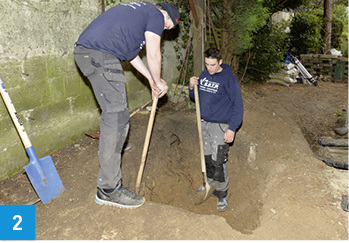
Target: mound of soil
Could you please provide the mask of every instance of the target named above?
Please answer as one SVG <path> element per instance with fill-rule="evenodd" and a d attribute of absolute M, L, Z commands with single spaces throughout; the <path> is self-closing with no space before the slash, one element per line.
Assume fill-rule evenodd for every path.
<path fill-rule="evenodd" d="M 53 159 L 66 191 L 45 206 L 39 201 L 36 205 L 37 240 L 99 240 L 103 239 L 126 240 L 187 240 L 280 239 L 284 240 L 299 239 L 348 239 L 348 224 L 347 213 L 340 209 L 340 197 L 348 191 L 347 170 L 338 170 L 327 166 L 315 157 L 318 147 L 317 140 L 323 136 L 334 135 L 330 132 L 338 125 L 338 111 L 347 108 L 347 84 L 320 82 L 319 87 L 301 84 L 297 84 L 287 87 L 271 84 L 242 85 L 244 104 L 244 122 L 229 152 L 229 209 L 223 213 L 216 211 L 216 199 L 212 197 L 202 204 L 194 205 L 195 190 L 202 184 L 198 138 L 195 111 L 188 106 L 176 111 L 170 102 L 160 102 L 155 120 L 141 186 L 141 193 L 147 200 L 146 205 L 134 210 L 129 210 L 97 205 L 94 201 L 96 190 L 96 178 L 98 171 L 98 139 L 86 137 L 52 155 Z M 131 148 L 124 152 L 122 165 L 123 183 L 134 191 L 149 117 L 147 112 L 140 112 L 131 118 L 129 138 Z M 0 204 L 23 204 L 36 202 L 37 197 L 25 174 L 21 173 L 0 183 Z"/>

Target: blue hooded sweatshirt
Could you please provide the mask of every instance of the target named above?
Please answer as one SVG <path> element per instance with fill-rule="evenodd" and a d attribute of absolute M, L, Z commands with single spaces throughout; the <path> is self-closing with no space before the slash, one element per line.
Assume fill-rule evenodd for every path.
<path fill-rule="evenodd" d="M 204 70 L 200 75 L 198 83 L 198 87 L 199 95 L 201 118 L 208 122 L 225 123 L 229 123 L 229 129 L 235 132 L 242 122 L 243 114 L 243 104 L 240 87 L 236 77 L 233 73 L 232 70 L 228 64 L 223 64 L 220 66 L 224 69 L 220 72 L 210 75 L 208 71 Z M 195 99 L 194 94 L 194 90 L 189 89 L 189 93 L 192 98 Z"/>

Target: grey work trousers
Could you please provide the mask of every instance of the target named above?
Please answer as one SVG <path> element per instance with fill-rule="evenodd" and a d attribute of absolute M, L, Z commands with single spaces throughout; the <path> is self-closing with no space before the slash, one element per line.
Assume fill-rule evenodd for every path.
<path fill-rule="evenodd" d="M 224 135 L 226 130 L 228 129 L 229 125 L 225 123 L 215 123 L 204 121 L 203 118 L 201 122 L 202 126 L 202 131 L 204 147 L 204 153 L 206 157 L 211 155 L 212 161 L 214 161 L 222 164 L 223 168 L 224 181 L 216 181 L 211 178 L 208 178 L 208 184 L 217 183 L 216 191 L 223 192 L 228 191 L 229 178 L 228 167 L 226 161 L 216 161 L 221 159 L 222 156 L 218 154 L 219 146 L 223 146 L 223 147 L 227 148 L 223 153 L 227 158 L 229 149 L 228 145 L 224 141 Z"/>
<path fill-rule="evenodd" d="M 125 142 L 129 128 L 129 112 L 127 106 L 127 96 L 125 88 L 125 83 L 126 79 L 122 67 L 118 58 L 114 55 L 87 48 L 77 45 L 74 50 L 74 55 L 76 63 L 82 72 L 88 79 L 91 84 L 96 99 L 101 109 L 100 126 L 99 151 L 98 153 L 100 166 L 97 181 L 97 187 L 108 189 L 113 189 L 122 178 L 121 171 L 121 154 L 124 142 Z"/>

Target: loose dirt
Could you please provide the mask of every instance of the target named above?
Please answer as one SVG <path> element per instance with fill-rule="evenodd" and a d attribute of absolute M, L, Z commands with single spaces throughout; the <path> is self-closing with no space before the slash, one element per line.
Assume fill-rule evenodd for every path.
<path fill-rule="evenodd" d="M 98 205 L 94 201 L 96 190 L 96 178 L 98 171 L 98 139 L 85 137 L 73 144 L 51 155 L 66 190 L 62 194 L 45 205 L 40 202 L 36 203 L 36 239 L 41 240 L 236 240 L 331 240 L 348 240 L 348 214 L 339 207 L 342 194 L 348 194 L 348 171 L 332 168 L 316 158 L 319 146 L 317 140 L 324 136 L 337 138 L 333 131 L 338 124 L 340 111 L 347 108 L 348 94 L 347 83 L 320 82 L 318 87 L 302 84 L 295 84 L 289 87 L 272 84 L 243 84 L 244 114 L 243 124 L 236 136 L 235 143 L 230 147 L 228 164 L 230 176 L 229 194 L 229 207 L 227 212 L 216 212 L 216 199 L 212 197 L 200 205 L 194 205 L 195 190 L 202 182 L 195 108 L 185 107 L 179 110 L 174 109 L 171 102 L 160 100 L 157 112 L 142 181 L 141 193 L 148 200 L 143 207 L 130 210 Z M 131 149 L 124 151 L 122 169 L 124 184 L 134 191 L 150 112 L 144 110 L 131 117 L 129 139 Z M 0 204 L 23 204 L 35 202 L 37 197 L 24 173 L 21 173 L 0 183 Z"/>

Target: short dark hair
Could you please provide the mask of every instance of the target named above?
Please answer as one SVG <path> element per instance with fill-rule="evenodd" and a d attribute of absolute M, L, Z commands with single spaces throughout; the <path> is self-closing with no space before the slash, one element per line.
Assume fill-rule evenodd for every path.
<path fill-rule="evenodd" d="M 216 48 L 211 48 L 207 49 L 204 53 L 204 57 L 206 58 L 210 58 L 217 59 L 219 62 L 222 58 L 222 55 L 220 50 Z"/>

